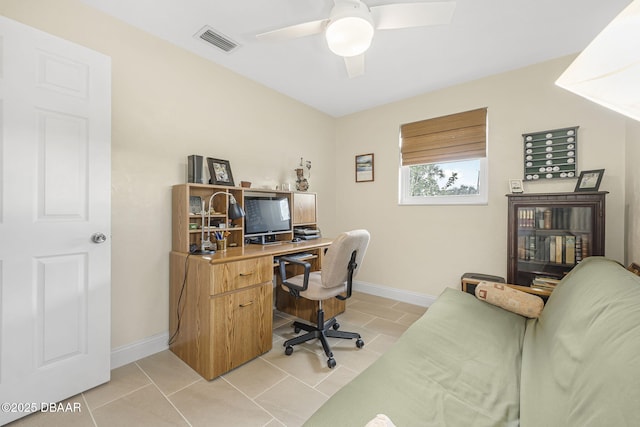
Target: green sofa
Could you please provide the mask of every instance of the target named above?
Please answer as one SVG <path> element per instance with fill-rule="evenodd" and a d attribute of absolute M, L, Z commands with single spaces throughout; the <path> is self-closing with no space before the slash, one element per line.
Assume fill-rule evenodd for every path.
<path fill-rule="evenodd" d="M 412 325 L 384 355 L 334 395 L 306 422 L 304 426 L 364 426 L 379 414 L 385 414 L 397 426 L 521 426 L 525 427 L 576 426 L 640 426 L 640 279 L 613 261 L 600 257 L 592 257 L 583 261 L 557 286 L 538 319 L 528 319 L 477 299 L 472 295 L 447 288 L 422 317 Z"/>

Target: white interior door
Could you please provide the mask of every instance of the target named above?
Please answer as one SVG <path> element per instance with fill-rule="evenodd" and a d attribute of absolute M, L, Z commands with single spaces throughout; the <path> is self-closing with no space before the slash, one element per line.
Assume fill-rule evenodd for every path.
<path fill-rule="evenodd" d="M 0 403 L 7 403 L 0 412 L 0 425 L 28 414 L 42 403 L 59 401 L 109 380 L 110 370 L 110 58 L 98 53 L 0 16 Z"/>

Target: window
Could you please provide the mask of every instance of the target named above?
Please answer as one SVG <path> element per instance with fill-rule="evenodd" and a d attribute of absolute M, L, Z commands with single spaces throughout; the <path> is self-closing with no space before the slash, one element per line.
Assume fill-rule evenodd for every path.
<path fill-rule="evenodd" d="M 487 202 L 486 116 L 487 108 L 470 111 L 407 124 L 401 126 L 400 204 L 483 204 Z"/>

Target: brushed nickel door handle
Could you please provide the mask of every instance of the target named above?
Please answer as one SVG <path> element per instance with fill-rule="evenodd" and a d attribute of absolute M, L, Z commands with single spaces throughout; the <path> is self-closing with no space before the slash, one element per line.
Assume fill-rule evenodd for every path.
<path fill-rule="evenodd" d="M 103 243 L 106 241 L 107 237 L 103 233 L 97 232 L 98 233 L 94 233 L 91 237 L 92 242 L 99 244 Z"/>

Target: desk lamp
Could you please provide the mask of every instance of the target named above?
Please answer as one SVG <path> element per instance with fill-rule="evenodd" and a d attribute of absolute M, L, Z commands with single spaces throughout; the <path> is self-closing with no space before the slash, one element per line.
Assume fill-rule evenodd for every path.
<path fill-rule="evenodd" d="M 209 205 L 207 220 L 207 235 L 206 240 L 204 234 L 204 219 L 205 205 L 203 200 L 202 205 L 202 209 L 201 213 L 202 217 L 201 245 L 200 250 L 195 252 L 199 254 L 209 254 L 216 253 L 214 249 L 207 249 L 211 247 L 210 235 L 211 223 L 211 218 L 212 202 L 214 197 L 221 194 L 225 194 L 229 196 L 229 201 L 227 213 L 228 217 L 233 220 L 244 217 L 245 213 L 243 209 L 232 194 L 228 192 L 221 191 L 213 193 L 209 200 Z"/>

